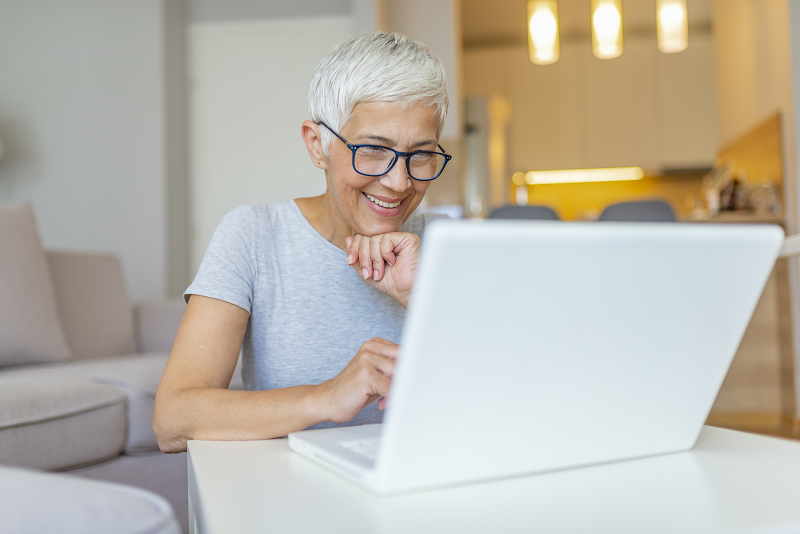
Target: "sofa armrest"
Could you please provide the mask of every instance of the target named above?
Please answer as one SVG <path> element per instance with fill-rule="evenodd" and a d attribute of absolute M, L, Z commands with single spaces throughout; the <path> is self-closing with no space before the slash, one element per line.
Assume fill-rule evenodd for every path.
<path fill-rule="evenodd" d="M 172 347 L 186 307 L 186 303 L 182 297 L 148 301 L 137 304 L 134 308 L 136 341 L 139 352 L 170 352 Z"/>

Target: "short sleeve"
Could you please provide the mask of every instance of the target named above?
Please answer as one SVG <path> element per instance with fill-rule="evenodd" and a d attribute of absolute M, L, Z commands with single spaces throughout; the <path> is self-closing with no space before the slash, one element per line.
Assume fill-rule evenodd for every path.
<path fill-rule="evenodd" d="M 184 298 L 188 301 L 189 295 L 199 295 L 229 302 L 251 313 L 255 284 L 255 263 L 253 249 L 254 215 L 252 207 L 247 205 L 235 209 L 223 217 L 215 231 L 194 280 L 184 293 Z"/>

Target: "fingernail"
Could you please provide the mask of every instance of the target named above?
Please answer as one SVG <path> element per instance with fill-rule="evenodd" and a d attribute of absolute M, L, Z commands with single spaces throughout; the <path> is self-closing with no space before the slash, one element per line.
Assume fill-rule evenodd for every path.
<path fill-rule="evenodd" d="M 353 255 L 348 255 L 347 257 L 347 261 L 348 265 L 352 265 L 354 261 L 354 259 Z"/>
<path fill-rule="evenodd" d="M 364 280 L 368 279 L 369 277 L 369 271 L 367 268 L 363 268 L 362 271 L 362 276 Z"/>
<path fill-rule="evenodd" d="M 377 282 L 379 275 L 379 274 L 378 270 L 374 270 L 373 277 Z"/>

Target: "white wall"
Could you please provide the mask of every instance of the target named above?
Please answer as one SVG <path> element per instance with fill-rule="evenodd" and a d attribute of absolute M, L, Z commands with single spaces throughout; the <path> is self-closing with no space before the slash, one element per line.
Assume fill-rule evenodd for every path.
<path fill-rule="evenodd" d="M 424 207 L 446 204 L 462 204 L 466 207 L 469 203 L 464 185 L 464 167 L 466 156 L 464 149 L 464 102 L 462 94 L 463 79 L 462 62 L 461 6 L 460 0 L 375 0 L 376 11 L 386 30 L 401 33 L 426 44 L 433 54 L 442 61 L 447 75 L 450 100 L 447 119 L 440 140 L 441 144 L 453 157 L 443 173 L 432 185 L 426 194 Z M 365 2 L 354 1 L 354 9 Z"/>
<path fill-rule="evenodd" d="M 716 42 L 716 60 L 719 85 L 718 95 L 721 139 L 725 143 L 730 142 L 779 109 L 789 112 L 792 108 L 791 51 L 788 4 L 786 0 L 715 0 L 713 6 L 714 29 Z"/>
<path fill-rule="evenodd" d="M 441 137 L 445 140 L 462 138 L 463 128 L 462 70 L 460 4 L 459 0 L 386 0 L 385 5 L 385 21 L 388 31 L 403 33 L 426 44 L 433 54 L 442 61 L 447 75 L 450 100 L 447 121 Z"/>
<path fill-rule="evenodd" d="M 293 18 L 243 22 L 195 23 L 188 30 L 190 85 L 190 137 L 191 273 L 196 271 L 215 228 L 222 216 L 235 207 L 245 203 L 268 204 L 292 198 L 322 194 L 325 189 L 324 173 L 312 165 L 300 135 L 301 123 L 308 118 L 307 91 L 314 68 L 333 47 L 343 40 L 357 34 L 351 16 L 332 16 L 319 18 Z"/>
<path fill-rule="evenodd" d="M 90 250 L 116 252 L 121 256 L 132 300 L 161 297 L 168 292 L 170 233 L 174 231 L 166 215 L 168 209 L 181 211 L 180 198 L 174 207 L 166 206 L 170 174 L 180 190 L 180 126 L 167 130 L 168 123 L 185 118 L 179 109 L 184 97 L 173 94 L 176 113 L 166 116 L 167 70 L 167 57 L 179 60 L 180 50 L 167 55 L 168 36 L 182 27 L 182 10 L 177 0 L 72 0 L 68 2 L 33 2 L 29 0 L 4 0 L 0 5 L 0 135 L 8 151 L 0 166 L 0 202 L 30 201 L 34 207 L 44 245 L 49 248 Z M 167 159 L 167 137 L 178 142 L 171 144 L 172 164 Z"/>
<path fill-rule="evenodd" d="M 301 17 L 320 17 L 334 15 L 349 15 L 351 10 L 351 0 L 204 0 L 187 0 L 188 12 L 188 17 L 191 22 L 209 22 L 257 20 L 276 18 Z"/>

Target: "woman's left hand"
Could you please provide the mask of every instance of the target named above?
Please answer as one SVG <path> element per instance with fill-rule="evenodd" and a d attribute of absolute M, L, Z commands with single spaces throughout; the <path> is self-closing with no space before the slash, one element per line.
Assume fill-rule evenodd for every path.
<path fill-rule="evenodd" d="M 370 237 L 361 235 L 346 238 L 347 256 L 348 265 L 352 265 L 360 275 L 363 280 L 394 299 L 406 309 L 413 285 L 420 252 L 420 240 L 418 235 L 411 233 L 393 232 Z"/>

